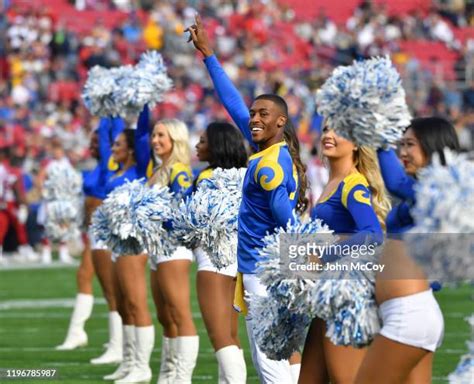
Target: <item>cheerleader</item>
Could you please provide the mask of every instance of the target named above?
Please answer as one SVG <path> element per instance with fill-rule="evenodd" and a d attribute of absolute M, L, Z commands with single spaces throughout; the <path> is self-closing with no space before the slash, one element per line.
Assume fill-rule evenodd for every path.
<path fill-rule="evenodd" d="M 375 292 L 383 327 L 370 347 L 357 375 L 356 383 L 369 383 L 381 381 L 389 383 L 430 383 L 432 378 L 432 367 L 435 350 L 441 345 L 444 331 L 444 323 L 442 314 L 424 273 L 409 256 L 404 242 L 391 239 L 385 246 L 380 262 L 385 264 L 385 271 L 410 271 L 409 278 L 397 279 L 392 275 L 379 274 L 376 279 Z M 387 220 L 387 224 L 392 233 L 406 232 L 415 225 L 410 210 L 416 200 L 415 191 L 416 173 L 431 163 L 433 154 L 437 153 L 440 157 L 442 164 L 445 164 L 443 149 L 447 147 L 459 151 L 458 138 L 452 125 L 444 119 L 436 117 L 414 119 L 409 127 L 405 132 L 400 144 L 400 158 L 404 164 L 404 169 L 393 151 L 379 150 L 379 159 L 387 189 L 403 201 L 391 211 Z"/>
<path fill-rule="evenodd" d="M 389 239 L 384 246 L 384 252 L 379 262 L 385 266 L 384 272 L 377 275 L 375 286 L 375 297 L 378 305 L 382 326 L 380 332 L 369 347 L 366 355 L 360 367 L 354 383 L 375 383 L 379 382 L 388 383 L 432 383 L 432 367 L 434 352 L 441 344 L 444 332 L 444 323 L 442 313 L 423 272 L 408 255 L 405 245 L 402 241 Z M 407 278 L 402 279 L 393 275 L 393 271 L 405 271 Z"/>
<path fill-rule="evenodd" d="M 338 244 L 354 245 L 361 244 L 382 243 L 385 218 L 390 208 L 390 204 L 378 166 L 376 152 L 366 146 L 358 146 L 336 134 L 333 130 L 325 126 L 321 139 L 321 152 L 329 166 L 329 180 L 311 213 L 312 219 L 320 219 L 332 229 L 337 234 L 346 234 L 350 237 Z M 314 319 L 310 327 L 303 352 L 302 365 L 299 383 L 318 383 L 327 382 L 329 377 L 330 382 L 352 383 L 366 352 L 365 348 L 358 349 L 350 346 L 336 346 L 326 336 L 326 324 L 320 319 Z M 339 255 L 328 253 L 322 254 L 322 260 L 326 262 L 335 261 Z"/>
<path fill-rule="evenodd" d="M 203 319 L 210 339 L 216 353 L 219 371 L 219 383 L 246 383 L 246 368 L 243 354 L 238 337 L 238 314 L 232 307 L 235 288 L 235 278 L 237 274 L 237 262 L 221 270 L 214 267 L 209 257 L 200 247 L 193 251 L 198 265 L 197 282 L 197 289 L 198 299 Z M 229 123 L 216 123 L 210 124 L 200 138 L 196 148 L 197 157 L 200 161 L 209 163 L 208 167 L 201 171 L 195 182 L 196 189 L 202 181 L 211 177 L 215 168 L 227 169 L 247 167 L 247 155 L 242 134 Z"/>
<path fill-rule="evenodd" d="M 409 211 L 415 202 L 414 186 L 416 182 L 416 173 L 422 168 L 431 163 L 432 154 L 437 153 L 443 156 L 442 150 L 446 147 L 456 151 L 460 150 L 457 134 L 453 126 L 443 118 L 437 117 L 415 118 L 406 130 L 400 143 L 399 149 L 400 161 L 393 149 L 389 150 L 378 149 L 378 157 L 384 181 L 389 192 L 401 200 L 390 212 L 387 218 L 387 233 L 402 233 L 412 228 L 414 224 Z"/>
<path fill-rule="evenodd" d="M 260 258 L 258 250 L 263 247 L 263 237 L 277 228 L 286 226 L 289 221 L 293 220 L 293 210 L 304 211 L 308 203 L 305 195 L 306 187 L 305 168 L 300 160 L 298 142 L 294 130 L 291 129 L 286 102 L 278 95 L 261 95 L 256 98 L 249 110 L 245 105 L 239 93 L 223 70 L 209 45 L 208 38 L 198 15 L 195 24 L 189 28 L 190 38 L 195 46 L 204 56 L 205 63 L 221 101 L 245 137 L 257 152 L 249 158 L 248 168 L 244 181 L 242 202 L 239 213 L 238 244 L 238 273 L 236 291 L 236 304 L 246 313 L 246 304 L 243 299 L 244 290 L 250 294 L 266 296 L 266 288 L 260 282 L 255 274 L 256 264 Z M 270 360 L 261 352 L 256 343 L 251 324 L 251 318 L 247 316 L 246 321 L 253 362 L 262 383 L 283 382 L 287 383 L 296 382 L 299 374 L 299 364 L 293 364 L 293 374 L 288 360 L 276 361 Z"/>
<path fill-rule="evenodd" d="M 154 344 L 154 329 L 147 303 L 147 294 L 146 273 L 147 255 L 143 253 L 138 255 L 112 255 L 113 265 L 113 276 L 118 310 L 123 322 L 123 358 L 122 362 L 114 373 L 103 378 L 107 380 L 114 380 L 117 384 L 125 383 L 146 382 L 150 380 L 152 375 L 149 363 Z M 145 177 L 150 155 L 142 150 L 148 142 L 148 109 L 146 105 L 138 120 L 137 130 L 125 129 L 118 135 L 113 143 L 112 150 L 113 160 L 119 164 L 119 168 L 107 181 L 105 185 L 105 191 L 108 196 L 114 189 L 126 182 Z M 107 143 L 108 136 L 100 136 L 100 141 Z"/>
<path fill-rule="evenodd" d="M 91 151 L 96 154 L 98 161 L 98 166 L 87 175 L 84 179 L 84 192 L 86 196 L 85 204 L 86 214 L 86 224 L 90 226 L 92 214 L 99 207 L 106 196 L 105 187 L 106 181 L 111 177 L 118 166 L 111 157 L 111 147 L 107 138 L 110 134 L 113 141 L 124 130 L 124 123 L 122 119 L 118 118 L 102 118 L 98 128 L 92 136 Z M 101 364 L 120 363 L 122 360 L 122 319 L 117 310 L 117 305 L 115 297 L 113 279 L 113 269 L 111 257 L 111 253 L 105 245 L 95 239 L 91 231 L 89 231 L 88 236 L 92 253 L 92 259 L 95 271 L 99 280 L 102 290 L 108 306 L 109 339 L 106 351 L 99 357 L 91 360 L 91 364 Z M 102 140 L 98 138 L 102 136 Z"/>
<path fill-rule="evenodd" d="M 92 280 L 94 276 L 94 267 L 91 254 L 98 247 L 90 233 L 84 239 L 84 250 L 82 254 L 80 265 L 76 275 L 78 292 L 65 341 L 55 349 L 59 350 L 71 350 L 81 346 L 87 345 L 88 338 L 84 328 L 85 323 L 89 318 L 92 312 L 93 302 L 93 295 Z M 91 137 L 90 146 L 91 155 L 98 160 L 98 164 L 92 171 L 83 173 L 83 190 L 86 197 L 84 202 L 85 212 L 85 223 L 89 226 L 92 213 L 100 204 L 105 194 L 104 189 L 107 167 L 107 163 L 110 157 L 110 146 L 105 145 L 99 146 L 98 132 L 94 131 Z M 114 362 L 121 359 L 121 320 L 116 309 L 114 299 L 108 297 L 106 289 L 104 290 L 107 301 L 109 304 L 109 330 L 112 337 L 108 343 L 112 346 L 118 345 L 119 353 Z M 108 132 L 107 125 L 109 123 L 108 119 L 102 119 L 99 126 L 99 132 L 104 129 Z M 124 128 L 119 123 L 114 125 L 113 134 L 114 136 Z"/>
<path fill-rule="evenodd" d="M 158 383 L 190 383 L 198 355 L 199 345 L 199 337 L 192 316 L 190 297 L 189 274 L 193 256 L 192 251 L 180 245 L 172 255 L 150 255 L 152 292 L 158 319 L 163 328 L 161 362 Z M 188 197 L 192 192 L 192 177 L 190 161 L 189 136 L 187 126 L 182 122 L 175 119 L 166 119 L 156 123 L 153 129 L 150 141 L 154 155 L 162 161 L 148 181 L 148 185 L 168 186 L 178 199 Z"/>

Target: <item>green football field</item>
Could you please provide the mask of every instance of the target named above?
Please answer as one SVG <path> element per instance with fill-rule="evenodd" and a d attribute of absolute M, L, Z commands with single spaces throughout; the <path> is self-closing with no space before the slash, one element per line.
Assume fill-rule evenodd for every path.
<path fill-rule="evenodd" d="M 0 368 L 28 368 L 32 369 L 51 368 L 57 369 L 59 377 L 53 382 L 82 383 L 104 383 L 101 377 L 114 371 L 115 366 L 94 366 L 88 363 L 91 358 L 99 356 L 108 337 L 107 320 L 107 309 L 96 280 L 94 284 L 94 293 L 97 299 L 91 319 L 87 322 L 86 329 L 89 336 L 89 346 L 73 351 L 55 351 L 54 346 L 60 344 L 65 336 L 75 294 L 75 267 L 57 267 L 32 269 L 4 269 L 0 268 Z M 445 316 L 445 337 L 443 345 L 436 355 L 433 376 L 436 383 L 446 382 L 445 376 L 454 370 L 461 355 L 467 352 L 465 342 L 470 336 L 469 328 L 464 318 L 473 312 L 473 289 L 470 285 L 457 288 L 445 288 L 436 295 Z M 198 362 L 194 373 L 193 382 L 217 383 L 217 364 L 200 315 L 195 292 L 193 291 L 193 311 L 201 340 Z M 246 356 L 248 371 L 248 383 L 257 383 L 256 375 L 251 363 L 244 325 L 241 318 L 240 335 Z M 151 364 L 154 375 L 152 382 L 156 382 L 156 377 L 159 367 L 161 330 L 155 319 L 156 341 Z M 8 380 L 17 383 L 48 382 L 48 380 Z M 154 315 L 154 308 L 150 298 L 149 306 Z M 191 277 L 194 285 L 194 273 Z"/>

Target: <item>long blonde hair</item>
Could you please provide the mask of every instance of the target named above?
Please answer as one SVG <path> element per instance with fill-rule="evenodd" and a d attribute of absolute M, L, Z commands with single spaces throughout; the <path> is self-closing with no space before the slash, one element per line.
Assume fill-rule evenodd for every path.
<path fill-rule="evenodd" d="M 160 186 L 165 186 L 169 185 L 171 169 L 175 163 L 180 163 L 189 166 L 190 162 L 189 133 L 185 123 L 177 119 L 163 119 L 156 123 L 153 129 L 155 129 L 157 125 L 163 125 L 167 130 L 172 142 L 172 152 L 166 163 L 158 167 L 154 172 L 149 181 L 150 185 L 158 184 Z"/>
<path fill-rule="evenodd" d="M 376 152 L 374 149 L 366 146 L 360 146 L 354 153 L 353 158 L 356 169 L 366 178 L 369 185 L 369 188 L 372 194 L 372 204 L 377 217 L 383 229 L 387 229 L 385 223 L 386 217 L 391 208 L 391 203 L 381 173 Z"/>

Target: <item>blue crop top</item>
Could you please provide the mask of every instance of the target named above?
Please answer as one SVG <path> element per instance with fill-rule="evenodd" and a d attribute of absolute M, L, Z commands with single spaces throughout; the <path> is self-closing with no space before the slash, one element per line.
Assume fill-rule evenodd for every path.
<path fill-rule="evenodd" d="M 346 177 L 328 197 L 317 203 L 310 214 L 313 219 L 320 219 L 332 229 L 337 234 L 356 234 L 347 239 L 338 244 L 356 245 L 367 244 L 382 244 L 383 240 L 383 231 L 372 205 L 371 200 L 371 194 L 368 183 L 364 176 L 359 173 L 352 173 Z M 333 261 L 341 256 L 327 253 L 323 255 L 324 262 Z"/>
<path fill-rule="evenodd" d="M 118 168 L 111 158 L 111 150 L 110 141 L 115 140 L 117 136 L 121 133 L 124 128 L 124 121 L 120 118 L 101 118 L 98 129 L 99 139 L 99 160 L 97 166 L 93 169 L 84 173 L 83 184 L 83 190 L 86 196 L 94 197 L 103 200 L 106 196 L 105 186 L 106 182 Z M 111 133 L 111 137 L 108 146 L 106 142 L 100 142 L 100 136 L 102 132 L 102 135 Z"/>

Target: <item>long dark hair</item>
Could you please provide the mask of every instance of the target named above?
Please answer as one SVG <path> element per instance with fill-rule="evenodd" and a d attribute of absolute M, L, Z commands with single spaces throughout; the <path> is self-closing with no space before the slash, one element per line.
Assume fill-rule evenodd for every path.
<path fill-rule="evenodd" d="M 447 165 L 443 151 L 444 148 L 448 148 L 457 152 L 460 152 L 460 147 L 457 134 L 452 124 L 444 118 L 438 117 L 423 117 L 413 119 L 410 126 L 407 129 L 411 128 L 415 136 L 419 142 L 422 150 L 428 160 L 429 164 L 432 160 L 433 153 L 438 153 L 442 164 Z"/>
<path fill-rule="evenodd" d="M 306 175 L 306 171 L 307 167 L 303 163 L 300 156 L 300 146 L 298 138 L 295 130 L 293 125 L 289 119 L 288 119 L 284 129 L 284 137 L 294 164 L 297 170 L 298 178 L 298 200 L 296 209 L 299 213 L 303 213 L 307 209 L 309 201 L 306 195 L 306 191 L 308 187 L 308 180 Z"/>
<path fill-rule="evenodd" d="M 299 213 L 303 213 L 307 208 L 308 204 L 308 200 L 306 197 L 306 191 L 308 187 L 308 182 L 306 174 L 306 167 L 301 160 L 300 153 L 300 144 L 294 127 L 289 117 L 287 102 L 281 97 L 274 94 L 263 94 L 258 96 L 255 100 L 262 99 L 271 101 L 276 104 L 286 118 L 286 123 L 284 127 L 284 138 L 287 144 L 293 162 L 297 170 L 298 178 L 298 200 L 296 209 Z"/>
<path fill-rule="evenodd" d="M 248 155 L 245 146 L 243 137 L 239 130 L 229 123 L 223 122 L 214 122 L 209 124 L 206 130 L 210 160 L 209 159 L 210 168 L 221 168 L 225 169 L 246 167 L 247 165 Z"/>
<path fill-rule="evenodd" d="M 136 160 L 135 149 L 135 129 L 126 128 L 121 132 L 124 134 L 125 140 L 129 149 L 133 151 L 134 155 L 134 160 Z"/>

